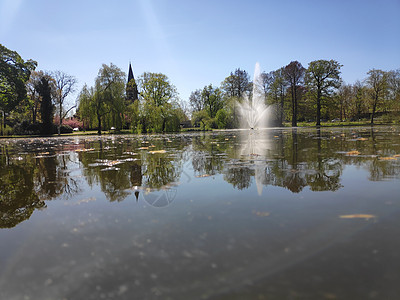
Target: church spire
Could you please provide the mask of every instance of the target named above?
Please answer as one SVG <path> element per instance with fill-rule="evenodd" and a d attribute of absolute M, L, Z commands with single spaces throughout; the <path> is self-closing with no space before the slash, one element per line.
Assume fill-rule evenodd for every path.
<path fill-rule="evenodd" d="M 129 63 L 129 67 L 128 78 L 128 84 L 132 78 L 133 80 L 134 78 L 133 72 L 132 70 L 131 63 Z"/>
<path fill-rule="evenodd" d="M 137 84 L 136 84 L 132 69 L 131 64 L 130 62 L 129 64 L 128 79 L 126 87 L 126 99 L 129 103 L 133 103 L 136 100 L 138 100 L 138 93 Z"/>

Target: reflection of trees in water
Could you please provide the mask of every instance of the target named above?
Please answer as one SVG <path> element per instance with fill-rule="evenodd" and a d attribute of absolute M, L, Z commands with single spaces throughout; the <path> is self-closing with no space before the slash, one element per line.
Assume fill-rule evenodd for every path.
<path fill-rule="evenodd" d="M 400 136 L 398 131 L 388 129 L 384 132 L 377 133 L 376 129 L 364 130 L 326 130 L 311 129 L 307 130 L 282 130 L 254 133 L 251 141 L 245 131 L 242 138 L 238 132 L 188 135 L 180 135 L 173 139 L 161 136 L 129 138 L 94 138 L 79 140 L 79 145 L 73 140 L 39 140 L 16 143 L 3 143 L 0 147 L 0 227 L 12 227 L 29 218 L 35 209 L 45 207 L 45 200 L 68 198 L 77 194 L 80 189 L 80 179 L 69 174 L 75 170 L 80 170 L 89 186 L 98 185 L 109 201 L 122 201 L 133 193 L 145 192 L 149 203 L 160 206 L 171 203 L 176 194 L 175 184 L 182 175 L 184 162 L 190 160 L 195 176 L 223 174 L 223 179 L 239 190 L 248 189 L 254 180 L 260 193 L 260 187 L 270 185 L 283 187 L 295 193 L 300 192 L 307 186 L 313 191 L 335 191 L 341 188 L 341 176 L 345 165 L 357 166 L 369 172 L 369 180 L 382 180 L 388 178 L 400 178 L 400 159 L 383 160 L 400 153 Z M 103 161 L 118 162 L 113 169 L 105 171 L 106 166 L 100 166 Z M 94 148 L 94 151 L 74 152 L 76 148 Z M 356 149 L 361 155 L 351 156 L 345 154 Z M 167 150 L 157 152 L 151 153 L 152 150 Z"/>
<path fill-rule="evenodd" d="M 76 194 L 79 190 L 79 183 L 73 178 L 68 176 L 68 170 L 70 167 L 68 164 L 69 158 L 65 156 L 59 156 L 47 154 L 40 158 L 35 158 L 34 154 L 25 154 L 23 157 L 14 155 L 10 156 L 6 145 L 3 148 L 0 164 L 0 227 L 13 227 L 19 223 L 29 218 L 35 209 L 45 207 L 45 200 L 50 200 L 61 196 L 68 197 Z"/>
<path fill-rule="evenodd" d="M 89 185 L 99 184 L 108 201 L 121 201 L 133 193 L 135 187 L 141 190 L 148 188 L 158 190 L 173 182 L 178 181 L 182 171 L 183 159 L 182 161 L 183 149 L 187 144 L 185 141 L 181 143 L 171 145 L 170 141 L 164 138 L 155 138 L 147 140 L 132 139 L 114 140 L 101 139 L 86 146 L 96 150 L 92 151 L 79 153 L 79 160 L 83 165 L 83 173 Z M 108 169 L 102 162 L 116 163 L 114 169 Z M 174 149 L 163 153 L 151 153 L 152 150 L 164 150 L 166 149 Z"/>
<path fill-rule="evenodd" d="M 19 223 L 29 218 L 36 208 L 40 208 L 45 206 L 44 202 L 35 194 L 35 185 L 33 179 L 34 168 L 27 166 L 23 162 L 18 162 L 18 164 L 8 165 L 1 165 L 0 172 L 0 228 L 10 228 L 15 226 Z"/>
<path fill-rule="evenodd" d="M 232 166 L 234 167 L 227 168 L 227 169 L 224 174 L 224 180 L 231 184 L 236 188 L 240 190 L 249 188 L 251 182 L 251 178 L 255 175 L 255 171 L 249 167 L 245 166 L 239 167 L 241 166 Z"/>

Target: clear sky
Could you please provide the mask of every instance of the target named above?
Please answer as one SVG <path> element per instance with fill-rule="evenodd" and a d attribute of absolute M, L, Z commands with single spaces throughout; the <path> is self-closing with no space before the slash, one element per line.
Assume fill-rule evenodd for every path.
<path fill-rule="evenodd" d="M 187 100 L 191 92 L 210 83 L 217 86 L 236 68 L 242 68 L 252 75 L 256 61 L 260 63 L 262 70 L 268 72 L 286 65 L 296 59 L 307 68 L 309 62 L 318 59 L 335 59 L 342 64 L 342 78 L 349 83 L 364 79 L 367 71 L 373 68 L 388 70 L 400 68 L 400 0 L 308 0 L 244 1 L 206 0 L 197 1 L 183 0 L 116 0 L 112 1 L 92 0 L 0 0 L 0 43 L 9 49 L 17 51 L 24 59 L 35 59 L 38 63 L 38 70 L 54 71 L 59 69 L 79 79 L 79 89 L 86 83 L 91 86 L 102 64 L 113 63 L 127 73 L 130 60 L 136 78 L 145 71 L 165 73 L 176 87 L 182 99 Z"/>

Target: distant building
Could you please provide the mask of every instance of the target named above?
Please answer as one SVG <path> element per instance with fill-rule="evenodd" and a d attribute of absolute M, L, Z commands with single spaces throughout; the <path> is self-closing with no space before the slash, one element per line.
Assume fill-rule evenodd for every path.
<path fill-rule="evenodd" d="M 128 77 L 126 89 L 126 98 L 127 104 L 133 103 L 134 101 L 138 100 L 138 90 L 137 86 L 133 73 L 131 65 L 131 62 L 129 65 Z"/>

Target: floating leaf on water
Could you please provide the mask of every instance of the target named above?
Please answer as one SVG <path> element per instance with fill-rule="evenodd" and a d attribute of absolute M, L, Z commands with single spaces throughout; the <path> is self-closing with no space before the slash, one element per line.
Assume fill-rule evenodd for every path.
<path fill-rule="evenodd" d="M 148 153 L 155 154 L 162 153 L 166 153 L 166 150 L 153 150 L 155 151 L 151 151 Z"/>
<path fill-rule="evenodd" d="M 101 169 L 101 171 L 117 171 L 121 169 L 114 167 L 109 167 L 107 168 Z"/>
<path fill-rule="evenodd" d="M 396 157 L 380 157 L 377 159 L 382 160 L 396 160 Z"/>
<path fill-rule="evenodd" d="M 82 149 L 76 149 L 75 152 L 82 152 L 93 151 L 96 149 L 92 148 L 86 148 L 88 149 L 84 148 L 80 148 Z"/>
<path fill-rule="evenodd" d="M 253 211 L 254 214 L 260 217 L 266 217 L 270 215 L 270 213 L 266 211 Z"/>
<path fill-rule="evenodd" d="M 376 218 L 376 216 L 375 215 L 367 214 L 352 214 L 348 215 L 340 215 L 339 218 L 346 219 L 352 219 L 359 218 L 368 220 L 372 218 Z"/>
<path fill-rule="evenodd" d="M 213 176 L 209 174 L 203 174 L 201 175 L 196 176 L 196 178 L 201 178 Z"/>
<path fill-rule="evenodd" d="M 361 153 L 359 151 L 355 150 L 351 151 L 350 151 L 346 153 L 346 155 L 353 156 L 359 155 Z"/>
<path fill-rule="evenodd" d="M 138 155 L 138 153 L 132 152 L 125 152 L 122 154 L 131 155 Z"/>
<path fill-rule="evenodd" d="M 117 161 L 110 161 L 106 163 L 105 164 L 105 165 L 110 166 L 118 165 L 119 164 L 123 163 L 123 161 L 115 160 Z"/>

